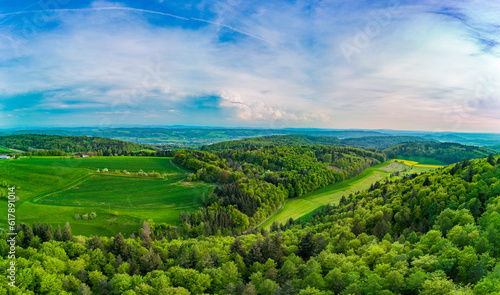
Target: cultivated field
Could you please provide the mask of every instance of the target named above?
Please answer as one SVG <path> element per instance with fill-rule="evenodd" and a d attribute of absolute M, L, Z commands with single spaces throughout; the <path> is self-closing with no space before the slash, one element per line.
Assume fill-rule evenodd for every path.
<path fill-rule="evenodd" d="M 440 161 L 431 159 L 430 160 L 428 159 L 424 162 L 420 162 L 402 159 L 393 159 L 390 161 L 394 163 L 403 164 L 409 166 L 410 168 L 403 172 L 403 175 L 409 174 L 426 172 L 432 170 L 444 167 L 444 165 L 427 164 L 430 163 L 441 163 Z"/>
<path fill-rule="evenodd" d="M 0 160 L 0 180 L 17 186 L 16 194 L 20 199 L 17 203 L 16 217 L 18 222 L 29 223 L 40 222 L 63 226 L 67 221 L 71 223 L 74 234 L 91 235 L 113 235 L 120 231 L 127 234 L 139 229 L 141 220 L 153 219 L 155 222 L 178 223 L 179 212 L 192 211 L 200 206 L 202 194 L 207 196 L 212 186 L 202 183 L 189 183 L 183 182 L 189 172 L 175 164 L 171 158 L 137 157 L 100 157 L 74 159 L 53 157 L 38 157 L 15 160 Z M 136 173 L 140 170 L 147 172 L 160 172 L 159 177 L 141 176 Z M 97 215 L 96 219 L 75 219 L 75 215 L 83 216 L 94 211 Z M 0 204 L 6 209 L 7 202 L 3 198 Z M 104 168 L 109 169 L 107 173 L 103 172 Z M 124 169 L 131 174 L 123 173 Z M 0 224 L 5 229 L 6 224 Z"/>
<path fill-rule="evenodd" d="M 441 167 L 447 165 L 445 162 L 432 158 L 422 157 L 408 157 L 398 156 L 397 158 L 392 160 L 393 161 L 404 161 L 408 163 L 404 163 L 411 166 L 413 165 L 422 166 L 429 166 L 434 167 L 436 166 Z"/>

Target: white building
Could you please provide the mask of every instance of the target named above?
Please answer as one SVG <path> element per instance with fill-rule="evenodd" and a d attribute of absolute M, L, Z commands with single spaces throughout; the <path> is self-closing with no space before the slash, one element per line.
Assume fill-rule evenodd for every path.
<path fill-rule="evenodd" d="M 0 155 L 0 159 L 10 159 L 11 157 L 7 155 Z"/>

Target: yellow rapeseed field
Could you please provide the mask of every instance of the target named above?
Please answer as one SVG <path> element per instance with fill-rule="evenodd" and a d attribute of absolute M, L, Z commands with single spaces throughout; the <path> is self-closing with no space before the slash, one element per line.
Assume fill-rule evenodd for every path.
<path fill-rule="evenodd" d="M 406 160 L 400 159 L 392 159 L 391 162 L 396 162 L 404 164 L 410 166 L 428 168 L 441 168 L 445 166 L 439 165 L 433 165 L 423 164 L 419 164 L 419 162 Z"/>

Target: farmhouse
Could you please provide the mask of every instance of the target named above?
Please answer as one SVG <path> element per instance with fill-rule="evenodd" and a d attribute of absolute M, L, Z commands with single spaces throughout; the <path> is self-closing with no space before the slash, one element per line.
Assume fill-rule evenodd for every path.
<path fill-rule="evenodd" d="M 90 156 L 87 154 L 83 154 L 82 156 L 83 158 L 87 158 Z"/>
<path fill-rule="evenodd" d="M 11 157 L 7 155 L 0 155 L 0 159 L 10 159 Z"/>

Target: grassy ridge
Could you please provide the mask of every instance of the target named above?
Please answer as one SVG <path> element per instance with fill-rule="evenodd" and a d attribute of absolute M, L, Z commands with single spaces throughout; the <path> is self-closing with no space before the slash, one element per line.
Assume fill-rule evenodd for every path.
<path fill-rule="evenodd" d="M 184 183 L 187 171 L 173 164 L 171 158 L 125 157 L 109 157 L 81 159 L 65 159 L 45 157 L 31 159 L 7 160 L 0 163 L 1 180 L 18 187 L 16 193 L 18 197 L 16 216 L 19 222 L 31 224 L 35 222 L 51 223 L 55 226 L 70 222 L 75 234 L 90 235 L 112 235 L 118 232 L 129 233 L 138 229 L 141 220 L 153 219 L 158 222 L 177 224 L 180 212 L 192 211 L 200 206 L 202 194 L 208 195 L 212 186 L 202 183 Z M 138 176 L 135 172 L 140 170 L 147 171 L 156 171 L 166 174 L 166 179 Z M 98 217 L 93 220 L 74 219 L 75 214 L 84 214 L 96 211 Z M 127 169 L 131 175 L 108 173 L 95 173 L 97 168 L 102 170 L 107 167 L 110 171 Z M 2 199 L 1 206 L 6 208 L 6 202 Z M 0 227 L 7 226 L 2 223 Z"/>

